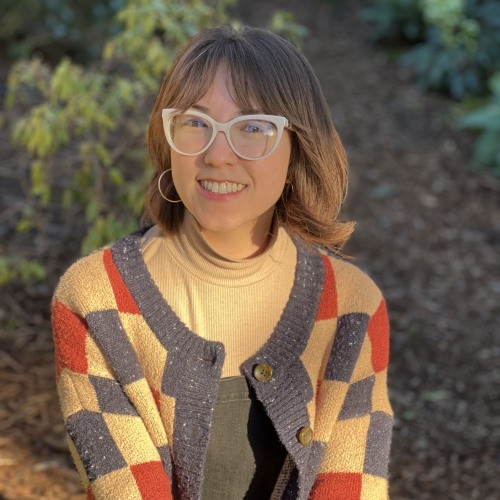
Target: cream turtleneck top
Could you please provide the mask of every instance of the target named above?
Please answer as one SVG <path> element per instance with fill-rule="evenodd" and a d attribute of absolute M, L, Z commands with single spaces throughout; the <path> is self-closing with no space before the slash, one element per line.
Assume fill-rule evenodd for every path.
<path fill-rule="evenodd" d="M 296 248 L 286 231 L 275 220 L 273 233 L 267 248 L 262 254 L 249 259 L 235 260 L 220 255 L 211 247 L 201 233 L 197 222 L 187 210 L 178 235 L 164 236 L 158 226 L 154 226 L 144 235 L 141 246 L 144 260 L 153 279 L 165 299 L 176 314 L 188 328 L 204 339 L 221 342 L 225 345 L 226 356 L 221 377 L 240 376 L 240 364 L 255 353 L 267 340 L 273 331 L 288 300 L 294 279 L 297 255 Z"/>

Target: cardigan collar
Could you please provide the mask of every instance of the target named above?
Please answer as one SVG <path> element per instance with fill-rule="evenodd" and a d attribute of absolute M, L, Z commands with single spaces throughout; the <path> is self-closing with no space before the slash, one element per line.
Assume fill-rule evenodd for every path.
<path fill-rule="evenodd" d="M 212 413 L 225 354 L 223 343 L 204 340 L 186 327 L 167 303 L 155 284 L 144 262 L 140 248 L 144 230 L 117 241 L 112 247 L 113 259 L 125 283 L 138 306 L 144 319 L 169 354 L 163 377 L 162 392 L 176 399 L 173 450 L 174 462 L 184 473 L 176 479 L 187 498 L 200 498 L 203 475 L 203 468 L 208 442 Z M 301 428 L 311 426 L 307 406 L 314 396 L 312 383 L 300 357 L 306 346 L 314 323 L 321 296 L 325 274 L 322 258 L 317 250 L 307 248 L 302 240 L 293 238 L 297 249 L 297 260 L 294 283 L 287 303 L 272 335 L 263 347 L 242 365 L 242 371 L 254 389 L 257 397 L 263 404 L 281 440 L 295 465 L 300 499 L 307 498 L 312 485 L 308 479 L 311 467 L 317 467 L 322 453 L 316 443 L 312 446 L 303 446 L 296 435 Z M 265 383 L 259 382 L 254 376 L 254 368 L 260 364 L 270 365 L 273 370 L 272 379 Z"/>

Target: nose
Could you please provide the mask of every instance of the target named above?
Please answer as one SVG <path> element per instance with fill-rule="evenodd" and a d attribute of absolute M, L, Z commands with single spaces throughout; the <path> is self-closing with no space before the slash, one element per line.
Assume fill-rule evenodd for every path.
<path fill-rule="evenodd" d="M 233 164 L 238 161 L 238 157 L 231 147 L 224 132 L 219 131 L 216 135 L 212 143 L 205 153 L 204 158 L 205 158 L 205 162 L 216 166 L 221 165 Z"/>

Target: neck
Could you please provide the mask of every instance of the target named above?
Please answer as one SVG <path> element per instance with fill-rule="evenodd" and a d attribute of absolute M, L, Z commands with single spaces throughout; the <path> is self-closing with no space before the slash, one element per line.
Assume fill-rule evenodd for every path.
<path fill-rule="evenodd" d="M 224 232 L 210 231 L 200 228 L 200 232 L 213 250 L 221 256 L 236 260 L 240 260 L 255 257 L 263 253 L 267 248 L 271 239 L 273 228 L 273 212 L 270 212 L 269 217 L 260 217 L 253 227 L 251 231 L 243 228 L 234 231 Z"/>

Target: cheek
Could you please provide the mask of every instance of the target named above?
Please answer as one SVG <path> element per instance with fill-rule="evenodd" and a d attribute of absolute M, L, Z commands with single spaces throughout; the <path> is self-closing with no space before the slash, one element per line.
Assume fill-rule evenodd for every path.
<path fill-rule="evenodd" d="M 283 168 L 276 171 L 273 176 L 268 175 L 264 177 L 272 186 L 274 191 L 281 193 L 283 191 L 287 177 L 287 168 Z"/>
<path fill-rule="evenodd" d="M 275 172 L 274 179 L 277 185 L 281 187 L 282 191 L 287 180 L 291 155 L 291 141 L 289 135 L 285 135 L 282 139 L 282 142 L 276 153 L 277 153 L 276 161 L 274 165 Z"/>
<path fill-rule="evenodd" d="M 262 192 L 267 199 L 267 202 L 272 201 L 274 204 L 279 199 L 284 189 L 288 174 L 288 157 L 285 155 L 276 158 L 277 161 L 271 161 L 262 169 L 260 177 L 260 185 L 264 187 Z"/>
<path fill-rule="evenodd" d="M 173 181 L 177 191 L 179 192 L 182 184 L 180 176 L 180 172 L 182 172 L 182 170 L 178 156 L 174 153 L 172 153 L 171 156 L 171 173 Z"/>
<path fill-rule="evenodd" d="M 194 166 L 194 159 L 195 158 L 181 155 L 175 152 L 172 152 L 171 157 L 171 161 L 172 177 L 175 185 L 178 190 L 183 188 L 181 187 L 187 183 L 188 178 L 192 177 L 193 170 Z"/>
<path fill-rule="evenodd" d="M 174 151 L 171 151 L 171 156 L 170 154 L 171 160 L 171 165 L 172 173 L 179 171 L 182 164 L 183 158 L 183 157 Z"/>

